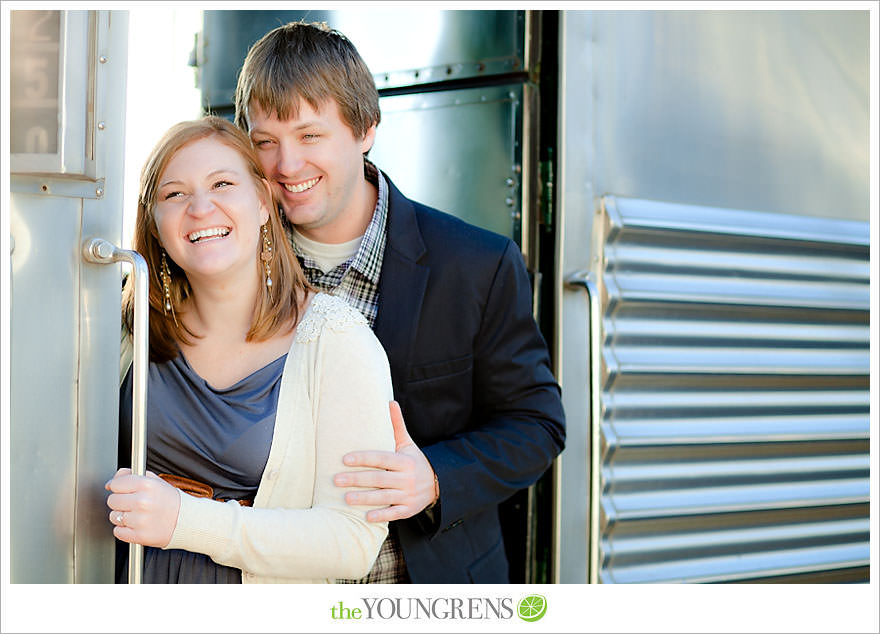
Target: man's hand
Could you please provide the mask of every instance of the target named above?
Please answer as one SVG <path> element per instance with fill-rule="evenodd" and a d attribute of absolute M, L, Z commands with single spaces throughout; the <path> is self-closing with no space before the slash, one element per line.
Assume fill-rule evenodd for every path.
<path fill-rule="evenodd" d="M 412 440 L 407 432 L 400 407 L 396 401 L 391 401 L 390 408 L 396 448 L 396 452 L 372 451 L 362 451 L 350 452 L 343 457 L 344 465 L 370 467 L 382 470 L 345 472 L 334 475 L 334 483 L 341 487 L 365 487 L 374 489 L 369 491 L 355 491 L 346 493 L 345 499 L 349 505 L 386 506 L 386 508 L 370 510 L 366 516 L 368 521 L 377 522 L 404 519 L 415 515 L 439 499 L 439 490 L 433 469 L 425 456 Z"/>

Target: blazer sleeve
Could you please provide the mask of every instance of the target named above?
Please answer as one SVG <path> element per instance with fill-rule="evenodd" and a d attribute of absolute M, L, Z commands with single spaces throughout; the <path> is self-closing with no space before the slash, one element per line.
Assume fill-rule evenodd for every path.
<path fill-rule="evenodd" d="M 368 449 L 394 451 L 393 429 L 390 421 L 389 402 L 393 397 L 388 363 L 383 349 L 367 326 L 359 324 L 342 332 L 325 329 L 322 334 L 315 363 L 313 413 L 315 424 L 315 452 L 313 500 L 311 508 L 246 508 L 234 502 L 221 503 L 182 494 L 177 526 L 168 547 L 205 553 L 218 563 L 235 567 L 262 577 L 308 579 L 359 578 L 368 573 L 387 534 L 387 522 L 367 522 L 365 515 L 368 510 L 380 507 L 352 506 L 345 503 L 344 496 L 347 490 L 333 485 L 333 475 L 345 469 L 341 457 L 349 451 Z M 293 469 L 294 476 L 302 471 L 302 465 L 284 465 L 282 469 Z M 294 437 L 292 443 L 305 441 Z"/>
<path fill-rule="evenodd" d="M 440 499 L 434 513 L 417 515 L 417 520 L 424 531 L 431 532 L 451 525 L 472 513 L 499 504 L 517 491 L 533 484 L 549 467 L 564 447 L 565 423 L 559 387 L 550 369 L 547 347 L 533 318 L 531 287 L 521 254 L 509 240 L 494 275 L 474 346 L 473 410 L 472 423 L 468 429 L 448 439 L 423 447 L 423 451 L 437 474 L 440 487 Z"/>

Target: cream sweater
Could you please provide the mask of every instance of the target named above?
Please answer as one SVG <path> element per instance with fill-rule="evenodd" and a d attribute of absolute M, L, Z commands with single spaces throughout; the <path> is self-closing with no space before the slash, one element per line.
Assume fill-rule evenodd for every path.
<path fill-rule="evenodd" d="M 331 479 L 336 472 L 365 469 L 344 467 L 341 456 L 352 450 L 395 450 L 388 403 L 394 397 L 386 354 L 361 314 L 338 298 L 320 293 L 313 298 L 299 325 L 284 366 L 273 437 L 268 460 L 252 507 L 243 507 L 233 501 L 224 503 L 180 493 L 180 509 L 176 527 L 167 548 L 205 553 L 217 563 L 242 569 L 242 583 L 331 583 L 337 578 L 360 578 L 368 573 L 388 532 L 387 523 L 367 523 L 365 515 L 372 507 L 346 505 L 344 494 L 353 488 L 337 488 Z"/>

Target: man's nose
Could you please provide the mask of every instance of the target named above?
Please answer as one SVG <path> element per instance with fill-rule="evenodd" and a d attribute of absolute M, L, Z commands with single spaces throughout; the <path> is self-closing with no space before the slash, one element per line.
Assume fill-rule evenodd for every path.
<path fill-rule="evenodd" d="M 280 143 L 277 168 L 278 173 L 285 176 L 292 176 L 297 174 L 303 167 L 305 163 L 301 149 L 296 147 L 296 143 Z"/>

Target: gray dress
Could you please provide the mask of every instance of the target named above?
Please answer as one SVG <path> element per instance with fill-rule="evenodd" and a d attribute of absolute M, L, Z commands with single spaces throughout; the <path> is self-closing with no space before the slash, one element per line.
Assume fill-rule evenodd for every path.
<path fill-rule="evenodd" d="M 147 428 L 147 469 L 156 473 L 167 473 L 190 478 L 211 485 L 216 498 L 233 499 L 254 499 L 268 456 L 272 438 L 285 355 L 226 389 L 214 389 L 190 367 L 183 355 L 179 355 L 166 363 L 150 363 L 148 377 Z M 217 564 L 205 555 L 182 550 L 168 550 L 146 547 L 144 551 L 143 583 L 241 583 L 241 570 Z M 130 369 L 120 389 L 120 466 L 130 466 L 131 402 L 132 377 Z M 120 543 L 117 553 L 118 582 L 126 581 L 128 545 Z"/>

